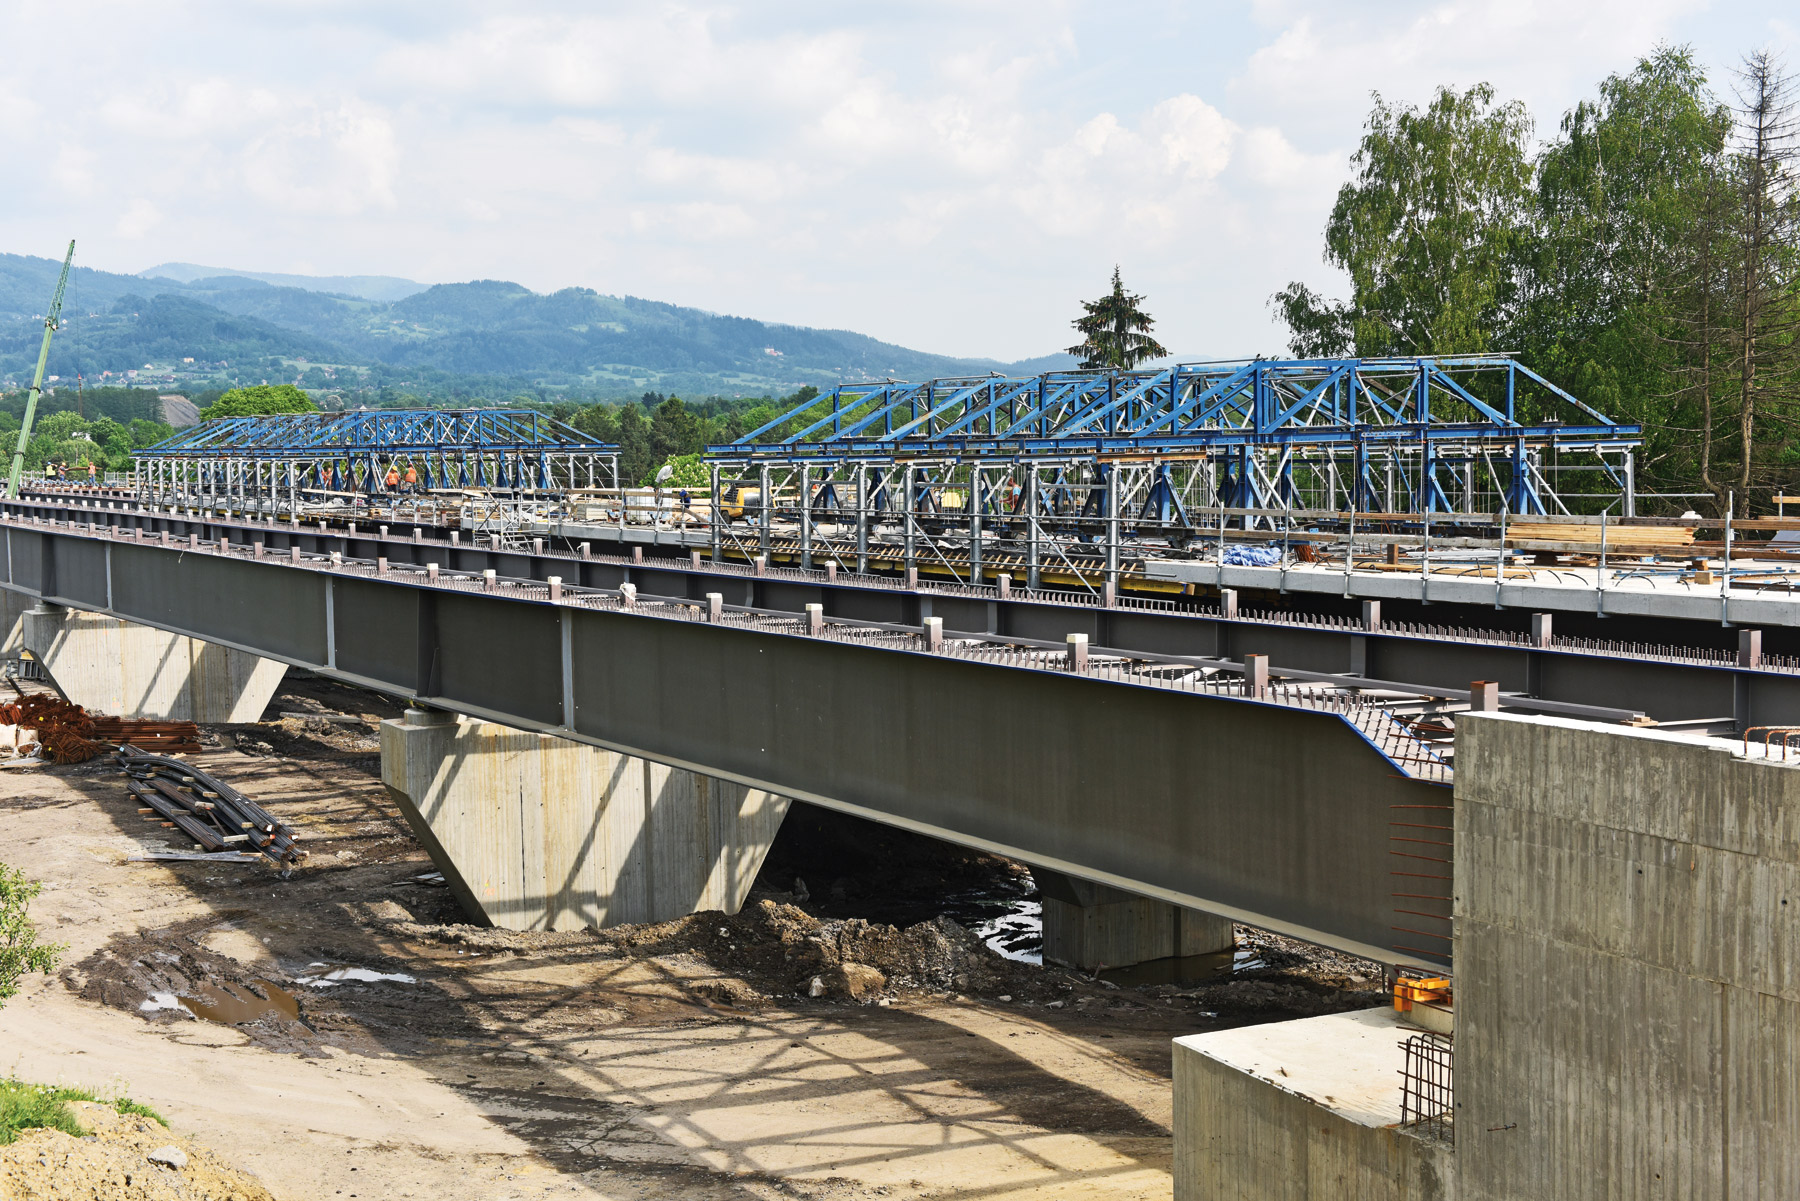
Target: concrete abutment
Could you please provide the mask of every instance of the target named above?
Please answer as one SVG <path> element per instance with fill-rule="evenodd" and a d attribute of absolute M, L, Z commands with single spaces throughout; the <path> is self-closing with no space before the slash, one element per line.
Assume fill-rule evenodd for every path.
<path fill-rule="evenodd" d="M 258 722 L 285 675 L 286 665 L 251 653 L 144 626 L 103 614 L 78 611 L 40 601 L 18 613 L 18 643 L 42 661 L 69 699 L 90 711 L 124 717 L 220 723 Z M 0 621 L 10 617 L 18 602 L 10 591 Z"/>
<path fill-rule="evenodd" d="M 429 710 L 409 709 L 405 718 L 381 724 L 382 780 L 471 918 L 515 930 L 568 930 L 670 920 L 711 908 L 734 914 L 742 905 L 790 804 L 784 797 L 568 740 Z"/>

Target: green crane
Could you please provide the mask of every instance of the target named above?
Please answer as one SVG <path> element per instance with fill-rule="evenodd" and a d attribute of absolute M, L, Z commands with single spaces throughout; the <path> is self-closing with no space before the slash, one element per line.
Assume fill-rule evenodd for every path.
<path fill-rule="evenodd" d="M 17 498 L 19 494 L 24 454 L 30 438 L 47 362 L 52 336 L 59 327 L 59 320 L 76 242 L 71 240 L 51 304 L 45 318 L 45 328 L 35 372 L 26 405 L 8 478 L 6 497 Z"/>

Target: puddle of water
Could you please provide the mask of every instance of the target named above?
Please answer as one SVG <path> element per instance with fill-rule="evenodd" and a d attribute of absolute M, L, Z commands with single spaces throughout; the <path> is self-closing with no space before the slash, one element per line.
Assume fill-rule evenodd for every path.
<path fill-rule="evenodd" d="M 291 994 L 267 981 L 258 979 L 254 984 L 268 995 L 260 998 L 248 987 L 230 984 L 220 987 L 202 983 L 196 987 L 197 996 L 180 996 L 175 998 L 180 1006 L 202 1019 L 225 1025 L 251 1024 L 270 1017 L 280 1021 L 299 1021 L 298 1002 Z M 153 1001 L 170 994 L 156 994 Z"/>
<path fill-rule="evenodd" d="M 1005 958 L 1024 963 L 1042 964 L 1042 906 L 1039 900 L 1007 899 L 1001 912 L 977 922 L 972 930 L 991 950 Z"/>
<path fill-rule="evenodd" d="M 1215 983 L 1228 978 L 1236 972 L 1254 970 L 1266 966 L 1254 951 L 1236 950 L 1199 955 L 1167 958 L 1114 969 L 1103 969 L 1098 973 L 1101 978 L 1123 986 L 1138 986 L 1160 984 L 1192 984 Z"/>
<path fill-rule="evenodd" d="M 344 982 L 392 982 L 406 984 L 416 983 L 416 977 L 405 973 L 381 973 L 366 968 L 346 966 L 334 966 L 322 963 L 308 964 L 308 975 L 296 978 L 296 983 L 315 988 L 331 987 Z"/>

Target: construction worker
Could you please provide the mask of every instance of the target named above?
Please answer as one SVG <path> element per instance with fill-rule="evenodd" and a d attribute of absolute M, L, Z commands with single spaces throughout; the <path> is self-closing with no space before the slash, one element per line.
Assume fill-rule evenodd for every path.
<path fill-rule="evenodd" d="M 417 491 L 418 477 L 415 467 L 409 463 L 404 475 L 405 485 L 404 491 L 408 493 L 413 493 Z"/>
<path fill-rule="evenodd" d="M 399 491 L 400 476 L 396 466 L 390 463 L 385 479 L 386 488 L 390 493 Z"/>
<path fill-rule="evenodd" d="M 97 482 L 97 464 L 90 462 L 87 468 L 89 483 L 91 487 Z"/>

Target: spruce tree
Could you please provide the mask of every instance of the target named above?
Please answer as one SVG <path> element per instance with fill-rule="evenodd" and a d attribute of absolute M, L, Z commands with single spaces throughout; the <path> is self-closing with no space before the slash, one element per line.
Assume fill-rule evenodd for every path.
<path fill-rule="evenodd" d="M 1145 296 L 1125 293 L 1119 268 L 1115 266 L 1111 292 L 1099 300 L 1081 303 L 1086 314 L 1071 324 L 1084 338 L 1081 343 L 1068 349 L 1068 353 L 1081 357 L 1082 369 L 1131 370 L 1144 361 L 1168 356 L 1169 352 L 1148 333 L 1155 321 L 1140 307 Z"/>

